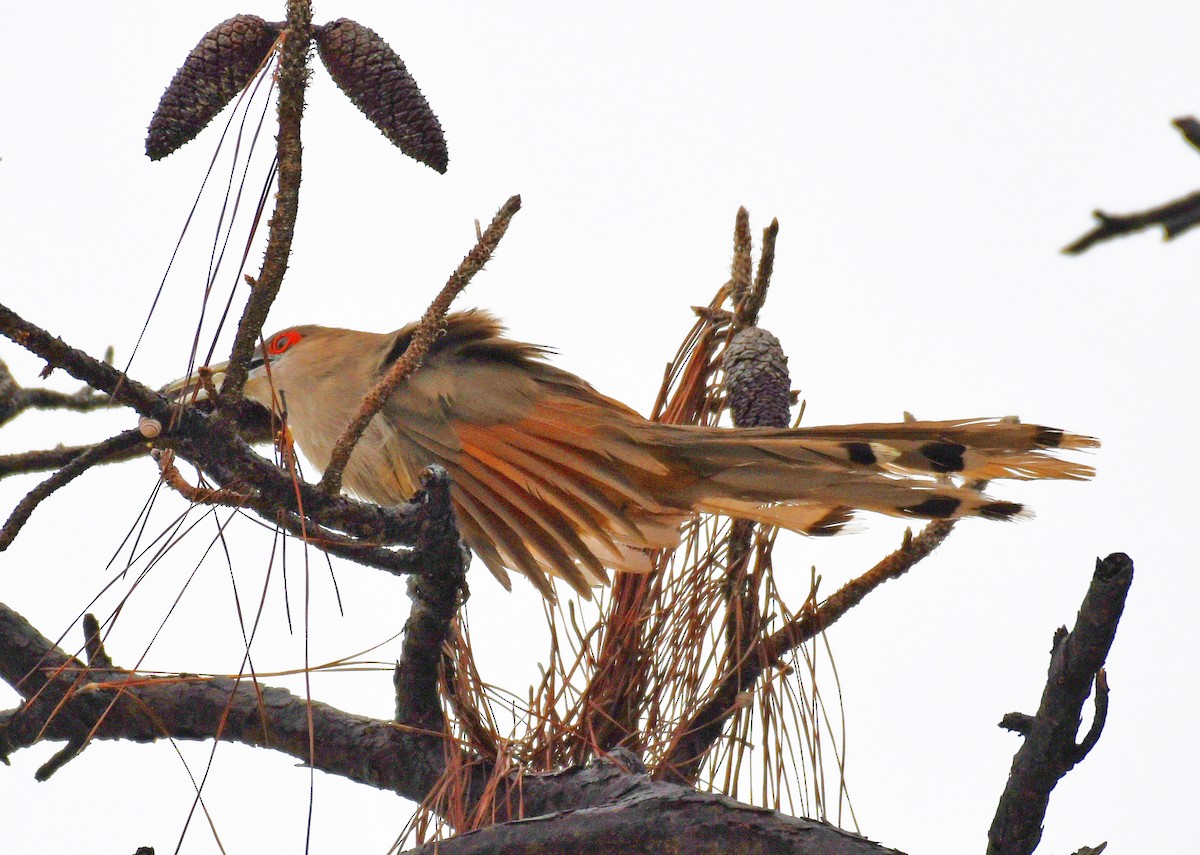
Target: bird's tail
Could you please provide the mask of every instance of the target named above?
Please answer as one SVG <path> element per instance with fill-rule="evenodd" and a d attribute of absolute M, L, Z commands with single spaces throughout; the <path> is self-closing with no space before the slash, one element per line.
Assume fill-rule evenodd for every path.
<path fill-rule="evenodd" d="M 675 487 L 660 499 L 667 503 L 683 503 L 695 510 L 751 519 L 809 534 L 833 534 L 842 528 L 857 509 L 897 516 L 936 519 L 976 516 L 992 519 L 1009 519 L 1030 515 L 1021 503 L 996 500 L 982 493 L 982 482 L 1000 479 L 1088 479 L 1095 473 L 1092 466 L 1055 456 L 1062 451 L 1097 447 L 1096 439 L 1038 425 L 1026 425 L 1013 418 L 866 424 L 796 429 L 754 429 L 732 430 L 654 425 L 656 456 L 672 471 L 672 477 L 655 480 Z"/>
<path fill-rule="evenodd" d="M 652 422 L 580 385 L 563 382 L 567 394 L 547 395 L 519 423 L 456 423 L 454 437 L 461 451 L 452 466 L 465 536 L 487 565 L 502 577 L 504 566 L 518 569 L 550 592 L 544 573 L 562 576 L 581 592 L 605 579 L 607 568 L 637 573 L 651 570 L 649 551 L 678 545 L 681 523 L 696 512 L 720 513 L 815 535 L 833 534 L 844 528 L 858 509 L 911 518 L 949 519 L 970 516 L 1005 520 L 1029 514 L 1020 503 L 992 499 L 982 492 L 981 482 L 994 479 L 1087 479 L 1093 468 L 1058 456 L 1060 451 L 1096 447 L 1096 440 L 1007 418 L 789 429 L 731 429 L 665 425 Z"/>

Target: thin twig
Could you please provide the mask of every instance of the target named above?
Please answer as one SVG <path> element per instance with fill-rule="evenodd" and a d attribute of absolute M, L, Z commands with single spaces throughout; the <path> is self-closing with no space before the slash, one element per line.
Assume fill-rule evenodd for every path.
<path fill-rule="evenodd" d="M 754 283 L 740 303 L 736 305 L 736 316 L 735 327 L 739 328 L 757 325 L 759 312 L 764 304 L 774 269 L 775 251 L 779 227 L 778 219 L 773 219 L 770 225 L 764 229 L 759 262 L 756 273 Z"/>
<path fill-rule="evenodd" d="M 1200 150 L 1200 123 L 1193 117 L 1187 116 L 1174 119 L 1172 123 L 1180 132 L 1188 143 L 1195 149 Z"/>
<path fill-rule="evenodd" d="M 1096 244 L 1155 226 L 1162 226 L 1165 240 L 1171 240 L 1200 224 L 1200 192 L 1194 192 L 1186 196 L 1149 210 L 1123 215 L 1115 215 L 1099 210 L 1093 211 L 1093 217 L 1099 222 L 1096 227 L 1063 249 L 1064 254 L 1081 254 Z"/>
<path fill-rule="evenodd" d="M 6 551 L 38 505 L 57 490 L 64 486 L 113 453 L 123 451 L 145 442 L 145 437 L 136 429 L 132 429 L 97 444 L 80 454 L 28 493 L 13 510 L 0 532 L 0 552 Z"/>
<path fill-rule="evenodd" d="M 112 406 L 112 401 L 108 396 L 97 393 L 89 387 L 85 387 L 74 393 L 67 393 L 41 388 L 25 388 L 18 384 L 5 363 L 0 360 L 0 425 L 3 425 L 27 409 L 60 409 L 79 412 L 84 412 Z"/>
<path fill-rule="evenodd" d="M 193 504 L 226 506 L 240 508 L 254 502 L 255 496 L 228 489 L 198 487 L 189 483 L 175 465 L 175 453 L 168 449 L 157 455 L 157 460 L 163 482 Z"/>
<path fill-rule="evenodd" d="M 752 286 L 751 274 L 752 270 L 751 241 L 748 210 L 744 207 L 739 207 L 735 219 L 734 252 L 731 268 L 731 299 L 735 307 L 741 304 L 749 294 Z"/>
<path fill-rule="evenodd" d="M 441 330 L 445 316 L 452 302 L 491 257 L 521 205 L 520 196 L 513 196 L 504 203 L 474 247 L 466 256 L 426 311 L 403 354 L 366 396 L 359 410 L 338 439 L 331 454 L 330 462 L 324 472 L 319 487 L 332 495 L 340 494 L 343 473 L 355 446 L 370 422 L 404 380 L 418 368 Z"/>
<path fill-rule="evenodd" d="M 87 656 L 88 665 L 90 669 L 109 669 L 113 668 L 113 662 L 105 650 L 100 623 L 90 611 L 83 616 L 82 626 L 85 638 L 85 649 Z"/>
<path fill-rule="evenodd" d="M 883 583 L 900 577 L 933 552 L 949 535 L 955 526 L 955 520 L 936 520 L 929 523 L 915 536 L 906 533 L 901 547 L 881 560 L 868 571 L 847 583 L 824 601 L 814 610 L 803 613 L 766 638 L 763 643 L 767 660 L 774 664 L 780 663 L 787 654 L 829 627 Z"/>
<path fill-rule="evenodd" d="M 1098 222 L 1097 226 L 1063 249 L 1064 254 L 1081 254 L 1098 243 L 1156 226 L 1162 226 L 1165 240 L 1171 240 L 1200 224 L 1200 192 L 1194 192 L 1186 196 L 1147 210 L 1124 215 L 1115 215 L 1099 210 L 1093 211 L 1093 216 Z M 1174 119 L 1173 124 L 1192 147 L 1200 150 L 1200 124 L 1193 116 Z"/>
<path fill-rule="evenodd" d="M 0 455 L 0 479 L 15 474 L 25 474 L 55 470 L 65 466 L 81 454 L 93 448 L 94 444 L 76 446 L 62 446 L 52 449 L 43 449 L 4 455 Z M 144 450 L 135 445 L 123 451 L 110 453 L 105 459 L 96 461 L 97 465 L 125 461 L 144 455 Z"/>

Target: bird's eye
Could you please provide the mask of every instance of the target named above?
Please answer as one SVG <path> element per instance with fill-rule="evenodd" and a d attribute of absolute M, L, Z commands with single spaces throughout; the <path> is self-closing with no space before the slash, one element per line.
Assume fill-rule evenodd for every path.
<path fill-rule="evenodd" d="M 293 330 L 280 333 L 273 337 L 267 345 L 267 352 L 269 355 L 276 356 L 281 354 L 301 339 L 301 335 L 296 331 Z"/>

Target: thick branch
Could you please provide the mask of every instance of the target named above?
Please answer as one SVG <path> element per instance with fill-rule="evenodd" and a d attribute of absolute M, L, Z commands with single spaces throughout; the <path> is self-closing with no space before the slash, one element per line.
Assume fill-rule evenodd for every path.
<path fill-rule="evenodd" d="M 411 728 L 356 715 L 270 687 L 224 678 L 148 678 L 118 669 L 90 670 L 49 641 L 16 613 L 0 603 L 0 676 L 18 689 L 28 703 L 0 715 L 0 757 L 45 738 L 81 746 L 87 738 L 150 742 L 162 738 L 229 741 L 273 749 L 318 769 L 420 801 L 437 785 L 445 759 L 439 741 Z M 489 841 L 547 841 L 557 834 L 563 847 L 554 852 L 609 852 L 660 851 L 670 841 L 688 841 L 687 852 L 790 852 L 888 855 L 894 851 L 821 823 L 795 818 L 671 784 L 650 782 L 633 761 L 604 761 L 547 775 L 515 776 L 501 782 L 492 802 L 500 826 L 439 844 L 443 853 L 502 851 Z M 468 787 L 468 799 L 478 800 L 491 770 L 479 763 Z M 308 723 L 310 713 L 315 730 L 315 754 L 310 754 Z"/>
<path fill-rule="evenodd" d="M 1031 719 L 1023 717 L 1025 742 L 1017 752 L 989 834 L 988 855 L 1029 855 L 1039 843 L 1050 793 L 1061 778 L 1082 759 L 1098 739 L 1107 703 L 1107 685 L 1102 676 L 1102 667 L 1111 646 L 1133 576 L 1133 563 L 1126 554 L 1116 553 L 1097 561 L 1096 571 L 1070 634 L 1056 634 L 1046 685 L 1037 714 Z M 1080 726 L 1082 709 L 1095 680 L 1097 687 L 1097 721 L 1080 746 L 1075 741 Z"/>
<path fill-rule="evenodd" d="M 238 433 L 239 426 L 228 419 L 217 419 L 192 406 L 175 403 L 106 364 L 74 349 L 0 304 L 0 335 L 5 335 L 34 354 L 145 416 L 170 427 L 155 441 L 160 447 L 171 448 L 197 466 L 220 487 L 229 487 L 240 493 L 254 492 L 258 512 L 267 513 L 264 509 L 313 521 L 321 528 L 336 530 L 360 541 L 365 550 L 355 558 L 364 564 L 370 548 L 388 544 L 416 545 L 426 524 L 422 503 L 411 502 L 391 509 L 330 495 L 309 484 L 296 481 L 292 475 L 254 452 Z M 387 568 L 392 572 L 411 572 L 411 567 L 401 569 L 390 563 Z"/>
<path fill-rule="evenodd" d="M 553 852 L 557 855 L 620 855 L 649 852 L 674 852 L 753 855 L 768 853 L 818 855 L 899 855 L 893 850 L 818 821 L 791 817 L 768 809 L 749 806 L 724 797 L 618 770 L 609 760 L 560 775 L 524 779 L 527 787 L 535 782 L 574 779 L 569 786 L 576 790 L 594 776 L 597 787 L 613 792 L 615 799 L 590 807 L 565 805 L 556 812 L 496 825 L 410 850 L 406 855 L 489 855 L 500 852 L 516 855 Z"/>
<path fill-rule="evenodd" d="M 118 670 L 92 670 L 54 645 L 11 609 L 0 603 L 0 676 L 27 699 L 25 705 L 0 717 L 0 757 L 45 738 L 79 744 L 89 738 L 148 742 L 167 737 L 199 740 L 216 739 L 274 749 L 321 770 L 421 800 L 440 777 L 442 750 L 429 751 L 427 741 L 407 728 L 341 711 L 328 705 L 298 697 L 285 690 L 224 678 L 152 678 Z M 308 724 L 310 712 L 315 730 L 311 757 Z"/>
<path fill-rule="evenodd" d="M 275 748 L 329 772 L 390 789 L 420 802 L 444 771 L 443 723 L 437 699 L 438 658 L 449 624 L 458 607 L 464 582 L 465 558 L 456 529 L 445 471 L 426 474 L 423 490 L 413 500 L 429 508 L 418 534 L 415 552 L 431 560 L 421 568 L 420 598 L 415 601 L 397 674 L 398 709 L 405 713 L 399 727 L 343 713 L 325 705 L 308 703 L 285 692 L 226 679 L 150 678 L 117 669 L 91 670 L 50 642 L 16 613 L 0 605 L 0 677 L 14 686 L 28 703 L 3 717 L 0 756 L 45 738 L 67 740 L 68 747 L 58 765 L 76 755 L 93 738 L 116 738 L 147 742 L 166 736 L 187 739 L 215 738 Z M 94 621 L 84 621 L 91 658 L 106 662 Z M 362 758 L 374 748 L 389 761 L 374 768 Z M 311 747 L 308 735 L 309 707 L 317 731 Z"/>
<path fill-rule="evenodd" d="M 449 636 L 452 622 L 466 596 L 466 572 L 470 553 L 459 539 L 450 499 L 450 478 L 442 467 L 431 467 L 424 481 L 424 490 L 435 498 L 434 502 L 440 512 L 436 520 L 431 520 L 430 528 L 438 530 L 437 545 L 421 552 L 428 562 L 422 571 L 409 577 L 408 592 L 412 605 L 405 627 L 402 651 L 393 679 L 396 695 L 396 721 L 403 725 L 441 733 L 448 731 L 439 699 L 438 684 L 444 646 Z"/>

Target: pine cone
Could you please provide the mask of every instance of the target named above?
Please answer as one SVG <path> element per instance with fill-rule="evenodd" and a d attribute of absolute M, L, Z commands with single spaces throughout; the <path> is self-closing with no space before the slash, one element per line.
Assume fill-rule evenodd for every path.
<path fill-rule="evenodd" d="M 400 58 L 376 32 L 354 21 L 342 18 L 315 29 L 314 34 L 321 58 L 334 81 L 358 108 L 380 129 L 387 138 L 407 155 L 441 173 L 447 170 L 448 154 L 440 123 Z"/>
<path fill-rule="evenodd" d="M 735 427 L 788 427 L 790 423 L 790 380 L 787 368 L 787 359 L 777 338 L 767 330 L 756 327 L 746 327 L 735 335 L 724 353 L 723 362 L 728 399 Z"/>
<path fill-rule="evenodd" d="M 146 144 L 146 153 L 153 160 L 160 160 L 191 140 L 251 81 L 282 30 L 282 24 L 269 23 L 254 15 L 238 15 L 210 30 L 195 47 L 174 76 L 161 99 L 150 124 Z"/>

